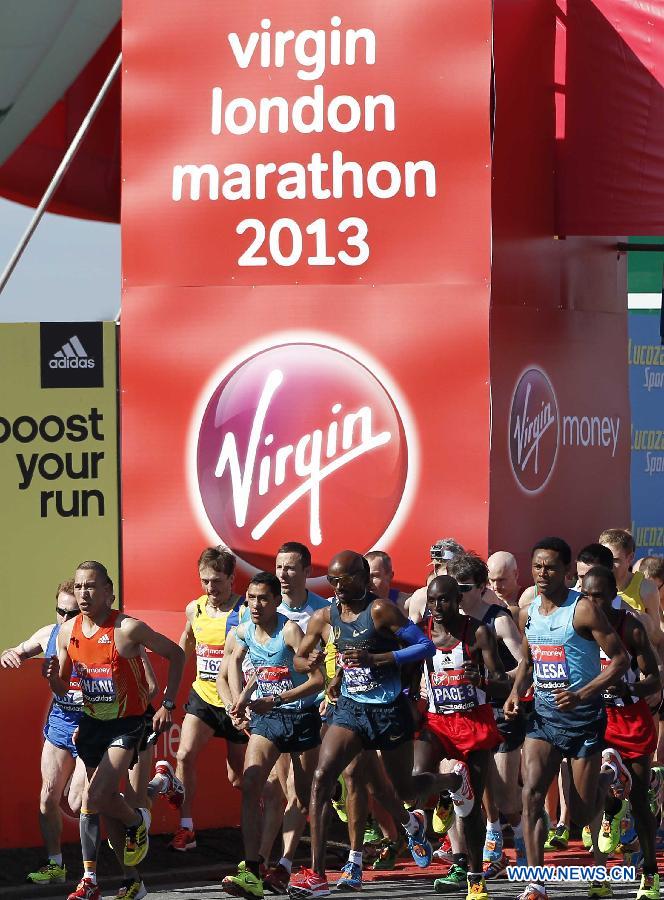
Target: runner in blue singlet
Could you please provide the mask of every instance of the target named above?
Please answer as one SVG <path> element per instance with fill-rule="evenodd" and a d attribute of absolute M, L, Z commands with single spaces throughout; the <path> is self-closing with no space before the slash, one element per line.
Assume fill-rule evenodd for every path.
<path fill-rule="evenodd" d="M 248 587 L 246 597 L 251 619 L 239 625 L 235 634 L 235 648 L 229 663 L 229 682 L 235 686 L 241 682 L 243 656 L 250 656 L 254 676 L 239 694 L 230 714 L 237 727 L 244 727 L 247 709 L 251 710 L 249 725 L 251 733 L 246 752 L 242 791 L 242 828 L 246 861 L 240 864 L 237 874 L 226 876 L 221 886 L 234 896 L 260 897 L 264 893 L 259 855 L 261 828 L 257 826 L 261 816 L 260 808 L 261 796 L 271 770 L 283 752 L 289 754 L 293 762 L 296 795 L 302 810 L 307 808 L 313 774 L 317 763 L 321 721 L 318 711 L 317 695 L 325 683 L 320 668 L 308 675 L 297 672 L 292 663 L 304 636 L 300 626 L 277 610 L 281 601 L 281 585 L 275 575 L 264 572 L 255 575 Z M 299 815 L 294 843 L 295 850 L 306 824 L 305 815 Z"/>
<path fill-rule="evenodd" d="M 72 683 L 70 691 L 61 698 L 54 695 L 44 729 L 44 741 L 41 760 L 42 786 L 40 800 L 40 828 L 44 841 L 47 857 L 45 864 L 27 876 L 29 881 L 40 884 L 60 883 L 65 881 L 66 871 L 62 858 L 60 838 L 62 827 L 61 804 L 66 793 L 66 812 L 78 815 L 85 778 L 85 767 L 77 761 L 77 753 L 72 738 L 82 714 L 82 697 L 76 683 Z M 44 626 L 20 644 L 3 652 L 0 661 L 3 668 L 19 668 L 23 661 L 44 653 L 47 658 L 57 655 L 56 640 L 62 623 L 79 614 L 79 609 L 74 595 L 73 580 L 60 583 L 56 593 L 56 624 Z"/>
<path fill-rule="evenodd" d="M 325 873 L 325 827 L 323 813 L 332 796 L 337 777 L 362 750 L 379 749 L 391 784 L 379 786 L 378 800 L 388 812 L 407 832 L 411 852 L 418 865 L 425 866 L 431 861 L 432 849 L 426 838 L 426 817 L 420 809 L 411 814 L 404 809 L 401 800 L 414 801 L 447 788 L 448 778 L 428 773 L 413 776 L 413 720 L 409 705 L 402 692 L 400 666 L 435 655 L 433 644 L 392 602 L 379 599 L 369 592 L 369 564 L 360 554 L 345 550 L 333 558 L 328 569 L 328 579 L 335 592 L 335 600 L 329 609 L 321 610 L 312 617 L 295 662 L 306 666 L 332 626 L 339 657 L 341 689 L 330 726 L 323 739 L 319 763 L 314 779 L 310 809 L 312 848 L 312 868 L 303 870 L 291 879 L 288 893 L 295 898 L 324 896 L 330 893 Z M 351 852 L 337 887 L 360 890 L 362 881 L 362 841 L 367 810 L 359 793 L 348 809 Z"/>
<path fill-rule="evenodd" d="M 575 787 L 572 813 L 575 821 L 591 822 L 603 807 L 609 787 L 619 792 L 626 772 L 619 757 L 604 758 L 600 756 L 606 719 L 601 696 L 602 692 L 617 682 L 628 667 L 628 659 L 621 642 L 601 611 L 593 603 L 567 587 L 565 581 L 571 562 L 571 549 L 561 538 L 550 537 L 539 541 L 532 549 L 532 574 L 538 593 L 528 609 L 521 611 L 521 623 L 524 631 L 523 656 L 517 671 L 514 687 L 504 706 L 505 716 L 509 719 L 519 715 L 519 698 L 534 683 L 534 714 L 528 724 L 522 759 L 523 785 L 523 829 L 529 866 L 542 866 L 545 835 L 544 804 L 546 793 L 564 757 L 571 758 L 571 774 Z M 521 896 L 526 900 L 546 900 L 546 889 L 542 883 L 531 883 Z M 600 670 L 600 648 L 610 660 L 606 668 Z"/>

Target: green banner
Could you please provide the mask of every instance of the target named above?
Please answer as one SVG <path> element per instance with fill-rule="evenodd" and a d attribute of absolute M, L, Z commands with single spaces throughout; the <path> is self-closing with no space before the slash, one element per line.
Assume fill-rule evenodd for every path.
<path fill-rule="evenodd" d="M 44 624 L 55 621 L 55 595 L 58 582 L 73 577 L 77 562 L 95 558 L 106 564 L 112 577 L 117 579 L 119 567 L 117 365 L 116 323 L 0 324 L 0 376 L 3 387 L 0 397 L 0 571 L 2 575 L 3 614 L 2 647 L 14 646 Z"/>

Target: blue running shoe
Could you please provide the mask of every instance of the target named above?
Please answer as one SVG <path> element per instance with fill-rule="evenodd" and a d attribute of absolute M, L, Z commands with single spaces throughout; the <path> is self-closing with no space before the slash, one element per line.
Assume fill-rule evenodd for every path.
<path fill-rule="evenodd" d="M 419 822 L 418 830 L 414 835 L 408 834 L 408 846 L 414 860 L 418 866 L 424 868 L 429 866 L 432 860 L 433 852 L 431 845 L 426 836 L 426 832 L 427 822 L 425 813 L 421 810 L 414 810 L 412 813 Z"/>
<path fill-rule="evenodd" d="M 336 883 L 335 887 L 339 890 L 344 890 L 349 889 L 357 891 L 361 890 L 362 886 L 362 869 L 360 865 L 348 861 L 341 869 L 342 874 L 340 879 Z"/>

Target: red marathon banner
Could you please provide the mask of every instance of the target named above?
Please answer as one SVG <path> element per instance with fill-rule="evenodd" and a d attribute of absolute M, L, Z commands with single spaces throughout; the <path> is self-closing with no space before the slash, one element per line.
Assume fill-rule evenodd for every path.
<path fill-rule="evenodd" d="M 167 13 L 159 0 L 131 0 L 123 6 L 123 261 L 125 285 L 176 285 L 310 283 L 480 283 L 489 276 L 489 110 L 491 3 L 444 0 L 315 3 L 285 2 L 210 3 L 205 0 L 170 2 Z"/>
<path fill-rule="evenodd" d="M 412 587 L 423 584 L 430 543 L 447 533 L 486 552 L 489 444 L 490 111 L 491 3 L 418 2 L 246 3 L 171 2 L 166 16 L 161 3 L 132 0 L 124 4 L 122 418 L 124 608 L 157 620 L 174 636 L 182 629 L 184 606 L 197 592 L 196 561 L 202 547 L 222 541 L 238 553 L 242 572 L 273 567 L 274 553 L 284 540 L 301 540 L 311 547 L 318 576 L 339 549 L 386 549 L 393 555 L 398 582 Z M 145 558 L 159 547 L 162 593 L 144 584 Z"/>

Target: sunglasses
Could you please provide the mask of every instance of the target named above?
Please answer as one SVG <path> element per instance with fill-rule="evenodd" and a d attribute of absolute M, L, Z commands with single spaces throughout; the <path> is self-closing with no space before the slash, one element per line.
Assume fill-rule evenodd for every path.
<path fill-rule="evenodd" d="M 72 610 L 68 610 L 62 609 L 56 605 L 56 613 L 61 616 L 66 620 L 73 618 L 79 614 L 79 609 Z"/>
<path fill-rule="evenodd" d="M 476 584 L 460 584 L 462 583 L 458 584 L 458 588 L 461 593 L 466 593 L 471 591 L 476 588 Z"/>
<path fill-rule="evenodd" d="M 356 576 L 354 575 L 345 574 L 341 576 L 332 576 L 328 575 L 327 579 L 331 586 L 335 588 L 338 587 L 344 587 L 350 585 L 354 580 Z"/>

